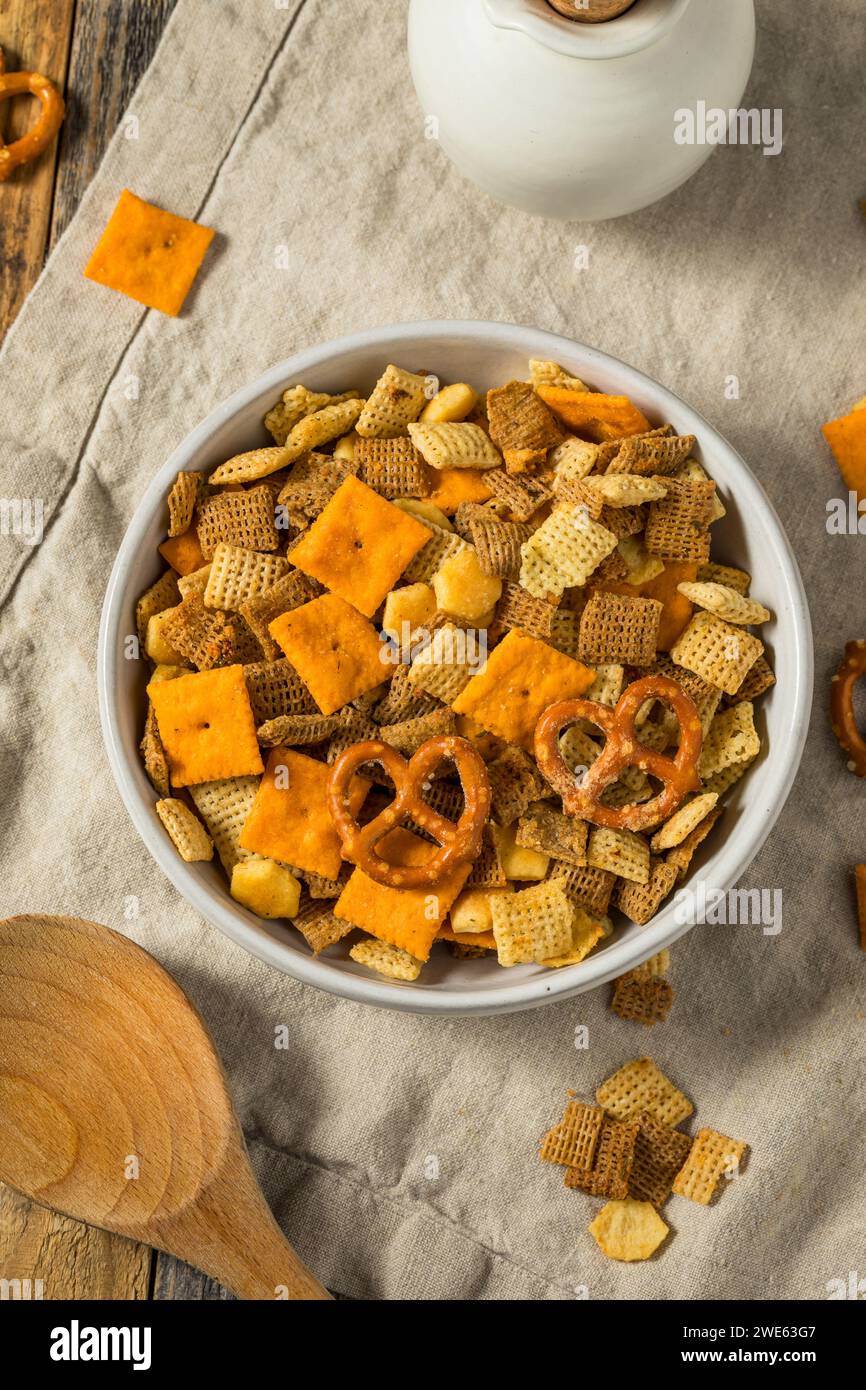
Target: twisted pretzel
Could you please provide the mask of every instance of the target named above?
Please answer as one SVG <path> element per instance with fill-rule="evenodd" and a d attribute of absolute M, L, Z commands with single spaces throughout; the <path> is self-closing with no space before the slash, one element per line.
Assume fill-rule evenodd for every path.
<path fill-rule="evenodd" d="M 63 99 L 54 84 L 47 78 L 38 73 L 28 72 L 6 73 L 2 50 L 0 50 L 0 102 L 20 94 L 30 93 L 40 101 L 42 108 L 39 118 L 31 129 L 17 141 L 6 147 L 0 139 L 0 183 L 7 181 L 14 169 L 35 159 L 55 137 L 63 119 L 65 107 Z"/>
<path fill-rule="evenodd" d="M 480 853 L 483 829 L 489 813 L 491 797 L 486 765 L 474 747 L 463 738 L 445 735 L 427 740 L 409 761 L 383 740 L 361 742 L 345 750 L 335 763 L 328 782 L 328 805 L 331 818 L 343 844 L 343 855 L 376 882 L 398 889 L 420 888 L 436 883 L 456 867 L 472 860 Z M 353 776 L 362 765 L 377 762 L 392 779 L 396 790 L 395 800 L 366 826 L 360 828 L 350 809 L 349 791 Z M 397 866 L 389 864 L 376 853 L 375 844 L 409 817 L 440 844 L 440 849 L 427 863 L 417 866 Z M 441 816 L 422 800 L 421 791 L 441 762 L 450 758 L 454 762 L 464 791 L 465 807 L 457 823 Z"/>
<path fill-rule="evenodd" d="M 534 741 L 537 763 L 546 780 L 561 795 L 565 811 L 602 826 L 635 831 L 649 828 L 668 818 L 678 808 L 687 793 L 701 786 L 697 765 L 703 743 L 702 729 L 695 704 L 675 682 L 664 676 L 648 676 L 629 684 L 614 709 L 582 698 L 561 702 L 547 709 L 536 726 Z M 670 706 L 678 718 L 680 729 L 679 748 L 674 758 L 658 753 L 639 742 L 634 721 L 643 703 L 656 698 Z M 589 720 L 606 734 L 606 744 L 597 759 L 578 785 L 559 748 L 559 737 L 566 728 L 581 719 Z M 647 802 L 614 809 L 601 803 L 602 794 L 628 766 L 635 766 L 664 783 L 664 790 Z"/>
<path fill-rule="evenodd" d="M 831 682 L 831 720 L 833 732 L 840 746 L 849 757 L 848 768 L 859 777 L 866 777 L 866 746 L 857 726 L 853 701 L 854 687 L 859 679 L 866 674 L 866 641 L 858 640 L 846 643 L 843 659 Z"/>

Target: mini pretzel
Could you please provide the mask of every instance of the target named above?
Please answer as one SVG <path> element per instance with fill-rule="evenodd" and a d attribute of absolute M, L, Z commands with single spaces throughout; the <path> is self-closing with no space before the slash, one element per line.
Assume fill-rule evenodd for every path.
<path fill-rule="evenodd" d="M 866 746 L 857 726 L 853 701 L 854 686 L 859 679 L 866 674 L 866 641 L 857 640 L 846 643 L 843 659 L 831 682 L 831 720 L 833 732 L 840 746 L 848 756 L 848 768 L 859 777 L 866 777 Z"/>
<path fill-rule="evenodd" d="M 376 882 L 398 889 L 415 889 L 435 884 L 456 867 L 472 860 L 480 853 L 483 829 L 490 810 L 491 793 L 485 764 L 476 749 L 464 738 L 444 735 L 426 741 L 408 762 L 390 745 L 382 741 L 364 741 L 345 750 L 333 766 L 328 785 L 328 804 L 331 818 L 343 843 L 343 855 Z M 369 823 L 361 828 L 349 810 L 349 789 L 354 774 L 366 763 L 378 763 L 391 778 L 396 790 L 395 800 Z M 439 842 L 440 849 L 425 865 L 405 867 L 388 864 L 375 850 L 376 843 L 408 818 Z M 439 765 L 448 758 L 454 761 L 461 782 L 466 806 L 456 823 L 438 814 L 422 800 L 421 791 Z"/>
<path fill-rule="evenodd" d="M 697 765 L 704 737 L 695 703 L 675 682 L 664 676 L 648 676 L 629 684 L 614 709 L 588 700 L 574 699 L 553 705 L 544 712 L 536 726 L 534 742 L 537 763 L 546 780 L 561 795 L 565 811 L 601 826 L 636 831 L 646 829 L 668 818 L 679 807 L 687 793 L 701 786 Z M 654 751 L 640 743 L 635 726 L 636 715 L 647 700 L 658 699 L 670 706 L 679 720 L 681 742 L 674 758 Z M 561 732 L 579 720 L 588 720 L 606 734 L 606 745 L 578 785 L 558 746 Z M 601 795 L 628 766 L 636 766 L 665 784 L 662 792 L 644 803 L 615 808 L 602 804 Z"/>
<path fill-rule="evenodd" d="M 42 108 L 39 118 L 32 128 L 16 142 L 6 147 L 0 139 L 0 183 L 7 181 L 14 169 L 35 159 L 55 137 L 63 119 L 65 109 L 63 100 L 54 84 L 47 78 L 38 73 L 30 72 L 5 73 L 5 63 L 0 50 L 0 102 L 20 94 L 30 93 L 40 101 Z"/>

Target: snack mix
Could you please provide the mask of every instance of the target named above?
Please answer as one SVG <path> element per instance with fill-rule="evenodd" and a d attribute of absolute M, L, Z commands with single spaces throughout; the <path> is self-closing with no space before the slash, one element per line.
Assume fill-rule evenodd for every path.
<path fill-rule="evenodd" d="M 511 381 L 486 394 L 389 364 L 369 395 L 352 389 L 333 395 L 293 384 L 264 418 L 272 443 L 224 461 L 209 474 L 179 473 L 167 497 L 163 571 L 138 601 L 135 625 L 149 668 L 141 754 L 156 795 L 154 813 L 186 862 L 220 859 L 234 899 L 261 917 L 290 921 L 316 954 L 338 945 L 362 966 L 394 981 L 414 981 L 440 941 L 461 960 L 494 954 L 503 967 L 528 963 L 554 969 L 578 963 L 614 930 L 614 912 L 645 925 L 688 873 L 693 856 L 722 813 L 721 800 L 761 752 L 754 703 L 775 681 L 756 629 L 772 615 L 749 595 L 749 575 L 712 557 L 712 525 L 725 514 L 714 484 L 695 456 L 696 439 L 650 421 L 628 398 L 593 391 L 552 362 L 532 361 L 528 381 Z M 616 1201 L 632 1201 L 618 1135 L 603 1116 L 593 1134 L 577 1126 L 575 1173 L 590 1168 L 592 1141 L 618 1179 L 607 1184 Z M 620 982 L 615 1008 L 624 1016 L 659 1022 L 671 1004 L 665 980 Z M 621 1243 L 632 1216 L 604 1220 L 598 1239 Z M 639 1129 L 645 1105 L 635 1117 L 636 1145 L 655 1156 L 653 1133 Z"/>

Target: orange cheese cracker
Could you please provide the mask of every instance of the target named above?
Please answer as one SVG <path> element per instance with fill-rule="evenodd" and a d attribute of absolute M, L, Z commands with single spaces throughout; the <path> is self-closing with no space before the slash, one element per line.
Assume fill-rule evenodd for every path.
<path fill-rule="evenodd" d="M 335 594 L 326 594 L 280 616 L 269 624 L 269 631 L 310 691 L 322 714 L 331 714 L 352 700 L 383 683 L 394 669 L 381 660 L 383 644 L 372 624 L 353 607 Z"/>
<path fill-rule="evenodd" d="M 251 810 L 240 836 L 241 847 L 300 870 L 333 880 L 338 876 L 342 860 L 340 839 L 332 823 L 327 805 L 327 786 L 331 768 L 326 763 L 290 749 L 276 746 L 271 752 Z M 349 797 L 351 813 L 357 815 L 370 784 L 356 775 L 352 782 Z"/>
<path fill-rule="evenodd" d="M 433 943 L 446 916 L 468 877 L 472 865 L 463 863 L 436 884 L 413 890 L 396 889 L 378 883 L 356 868 L 333 909 L 335 916 L 361 928 L 381 940 L 402 948 L 418 960 L 427 961 Z M 390 863 L 405 867 L 424 864 L 437 851 L 435 846 L 404 829 L 399 828 L 392 831 L 378 843 L 377 852 Z"/>
<path fill-rule="evenodd" d="M 148 688 L 161 739 L 168 761 L 171 780 L 176 788 L 207 782 L 254 775 L 264 771 L 256 736 L 255 724 L 241 664 L 186 675 L 170 681 L 152 681 Z"/>
<path fill-rule="evenodd" d="M 195 527 L 191 527 L 180 535 L 168 539 L 158 547 L 159 552 L 170 566 L 182 577 L 194 572 L 206 564 Z"/>
<path fill-rule="evenodd" d="M 834 455 L 838 468 L 847 487 L 858 494 L 860 498 L 866 498 L 866 409 L 863 402 L 859 402 L 848 414 L 822 425 L 822 431 Z"/>
<path fill-rule="evenodd" d="M 354 476 L 349 476 L 342 484 L 292 552 L 292 563 L 369 617 L 375 612 L 416 554 L 431 538 L 431 531 L 413 516 L 394 506 Z"/>
<path fill-rule="evenodd" d="M 214 235 L 213 230 L 152 205 L 124 189 L 84 271 L 85 277 L 171 316 L 178 316 Z"/>
<path fill-rule="evenodd" d="M 595 680 L 595 672 L 581 663 L 517 629 L 513 629 L 490 654 L 481 673 L 473 677 L 453 702 L 453 707 L 458 713 L 468 715 L 490 732 L 531 750 L 535 726 L 542 713 L 552 704 L 583 695 Z"/>
<path fill-rule="evenodd" d="M 493 492 L 484 479 L 484 471 L 473 469 L 447 468 L 435 472 L 433 490 L 426 499 L 448 515 L 452 515 L 463 502 L 482 502 L 492 498 Z"/>
<path fill-rule="evenodd" d="M 446 922 L 439 928 L 437 939 L 457 944 L 487 949 L 493 951 L 497 949 L 494 935 L 492 930 L 470 933 L 456 933 L 450 923 Z"/>
<path fill-rule="evenodd" d="M 566 387 L 541 385 L 536 388 L 538 395 L 569 428 L 595 442 L 605 442 L 649 431 L 652 427 L 644 414 L 625 396 L 591 392 L 582 392 Z"/>

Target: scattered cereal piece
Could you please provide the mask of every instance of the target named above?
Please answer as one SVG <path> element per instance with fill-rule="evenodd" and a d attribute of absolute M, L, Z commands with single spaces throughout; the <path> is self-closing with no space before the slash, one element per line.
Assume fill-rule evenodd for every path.
<path fill-rule="evenodd" d="M 494 937 L 496 941 L 499 963 L 504 966 L 536 962 L 565 954 L 570 950 L 572 942 L 572 907 L 561 887 L 548 881 L 509 895 L 498 896 L 491 901 Z"/>
<path fill-rule="evenodd" d="M 405 434 L 407 426 L 417 419 L 427 402 L 427 379 L 390 364 L 378 381 L 357 421 L 356 428 L 358 435 L 364 438 L 389 438 Z"/>
<path fill-rule="evenodd" d="M 706 681 L 730 695 L 736 694 L 746 675 L 764 649 L 759 639 L 717 618 L 713 614 L 703 611 L 695 615 L 669 653 L 673 661 L 702 677 Z"/>
<path fill-rule="evenodd" d="M 540 1152 L 540 1158 L 544 1161 L 584 1169 L 591 1169 L 605 1116 L 602 1108 L 572 1100 L 567 1104 L 562 1120 L 545 1135 Z"/>
<path fill-rule="evenodd" d="M 744 1142 L 733 1140 L 713 1129 L 701 1129 L 697 1134 L 685 1163 L 673 1182 L 673 1192 L 703 1205 L 709 1204 L 722 1179 L 734 1177 L 747 1146 Z"/>
<path fill-rule="evenodd" d="M 420 976 L 422 963 L 403 949 L 375 939 L 366 939 L 350 948 L 349 955 L 351 959 L 388 978 L 398 980 L 413 981 Z"/>
<path fill-rule="evenodd" d="M 664 823 L 650 840 L 650 849 L 657 854 L 681 844 L 714 808 L 718 800 L 718 794 L 705 792 L 694 797 L 688 801 Z"/>
<path fill-rule="evenodd" d="M 632 1169 L 629 1179 L 629 1197 L 661 1206 L 671 1193 L 674 1179 L 685 1161 L 691 1148 L 691 1138 L 679 1131 L 664 1124 L 645 1111 L 638 1116 L 639 1126 Z"/>
<path fill-rule="evenodd" d="M 674 1126 L 693 1113 L 694 1108 L 691 1103 L 663 1074 L 649 1057 L 644 1057 L 627 1063 L 598 1087 L 595 1098 L 610 1115 L 622 1120 L 629 1119 L 646 1111 L 665 1124 Z"/>
<path fill-rule="evenodd" d="M 594 1196 L 622 1199 L 627 1198 L 629 1178 L 633 1166 L 638 1127 L 637 1120 L 621 1123 L 604 1116 L 594 1160 L 590 1168 L 570 1167 L 565 1177 L 565 1186 L 585 1191 Z"/>
<path fill-rule="evenodd" d="M 175 798 L 162 798 L 155 803 L 155 810 L 181 858 L 187 863 L 208 861 L 213 858 L 214 847 L 212 839 L 200 821 L 185 803 Z"/>
<path fill-rule="evenodd" d="M 703 582 L 679 583 L 678 590 L 694 604 L 731 623 L 748 625 L 761 623 L 770 619 L 772 615 L 768 609 L 756 601 L 743 596 L 736 590 L 719 583 Z"/>
<path fill-rule="evenodd" d="M 428 465 L 436 470 L 459 469 L 487 470 L 501 466 L 502 458 L 481 426 L 465 422 L 434 425 L 416 424 L 408 426 L 410 438 Z"/>
<path fill-rule="evenodd" d="M 649 1026 L 665 1021 L 673 1003 L 674 991 L 665 979 L 637 980 L 621 977 L 615 983 L 610 1006 L 613 1012 L 625 1020 L 637 1022 Z"/>

